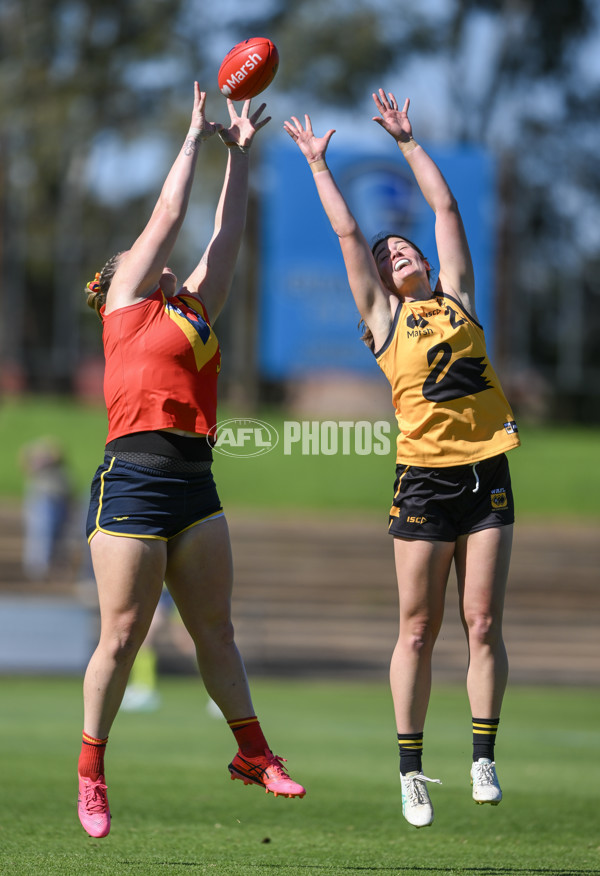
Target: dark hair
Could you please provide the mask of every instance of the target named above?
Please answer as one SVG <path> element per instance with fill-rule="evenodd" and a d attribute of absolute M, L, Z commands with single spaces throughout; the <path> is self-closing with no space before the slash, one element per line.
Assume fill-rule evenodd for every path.
<path fill-rule="evenodd" d="M 392 237 L 397 237 L 409 244 L 412 248 L 416 250 L 425 261 L 426 257 L 418 245 L 405 236 L 396 232 L 386 231 L 380 231 L 371 240 L 370 245 L 372 254 L 374 255 L 375 250 L 380 243 Z"/>
<path fill-rule="evenodd" d="M 371 351 L 375 352 L 374 338 L 370 329 L 367 325 L 363 319 L 361 319 L 358 324 L 358 328 L 362 333 L 360 338 Z"/>
<path fill-rule="evenodd" d="M 105 264 L 99 273 L 97 272 L 94 280 L 87 283 L 84 291 L 87 297 L 87 302 L 88 306 L 95 310 L 101 320 L 100 310 L 106 302 L 107 293 L 115 273 L 122 251 L 112 256 Z"/>
<path fill-rule="evenodd" d="M 396 232 L 388 231 L 379 231 L 371 240 L 370 245 L 373 256 L 378 245 L 384 241 L 391 237 L 397 237 L 409 244 L 414 249 L 418 252 L 422 259 L 426 261 L 426 257 L 418 245 L 405 236 Z M 358 328 L 362 331 L 361 340 L 375 353 L 373 334 L 362 318 L 358 324 Z M 431 267 L 427 271 L 428 278 L 430 277 Z"/>

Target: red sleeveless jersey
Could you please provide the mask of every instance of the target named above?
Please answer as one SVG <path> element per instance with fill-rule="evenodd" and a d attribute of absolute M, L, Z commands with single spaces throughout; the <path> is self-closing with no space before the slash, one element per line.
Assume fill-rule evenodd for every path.
<path fill-rule="evenodd" d="M 204 307 L 198 299 L 183 293 L 168 299 L 158 290 L 144 299 L 103 316 L 103 337 L 105 357 L 104 391 L 109 423 L 107 442 L 129 433 L 170 428 L 205 434 L 216 424 L 217 379 L 220 368 L 220 348 Z"/>

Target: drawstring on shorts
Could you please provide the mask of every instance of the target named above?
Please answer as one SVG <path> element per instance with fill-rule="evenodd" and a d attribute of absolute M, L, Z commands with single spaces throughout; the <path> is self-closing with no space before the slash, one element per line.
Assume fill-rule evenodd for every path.
<path fill-rule="evenodd" d="M 475 486 L 472 491 L 474 493 L 478 492 L 480 482 L 479 477 L 479 476 L 476 469 L 477 463 L 472 465 L 473 474 L 475 478 Z"/>

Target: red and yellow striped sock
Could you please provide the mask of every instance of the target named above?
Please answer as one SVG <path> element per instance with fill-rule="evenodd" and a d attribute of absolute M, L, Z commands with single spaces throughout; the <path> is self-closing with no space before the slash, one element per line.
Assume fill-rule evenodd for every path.
<path fill-rule="evenodd" d="M 228 721 L 228 724 L 234 735 L 241 751 L 244 755 L 251 757 L 262 755 L 269 747 L 260 725 L 258 718 L 255 716 Z"/>
<path fill-rule="evenodd" d="M 97 781 L 99 777 L 104 775 L 104 755 L 108 738 L 104 739 L 98 739 L 83 732 L 82 741 L 82 746 L 78 763 L 78 771 L 81 776 L 88 777 L 94 781 Z"/>

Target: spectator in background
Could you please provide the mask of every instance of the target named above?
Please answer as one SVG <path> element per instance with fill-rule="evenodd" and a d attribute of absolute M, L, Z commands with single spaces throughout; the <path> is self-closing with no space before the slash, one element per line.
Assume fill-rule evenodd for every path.
<path fill-rule="evenodd" d="M 64 560 L 64 540 L 70 512 L 72 493 L 64 451 L 57 439 L 50 437 L 42 437 L 22 446 L 20 454 L 20 463 L 26 478 L 23 510 L 24 520 L 23 569 L 28 579 L 36 581 L 47 579 L 58 564 Z"/>

